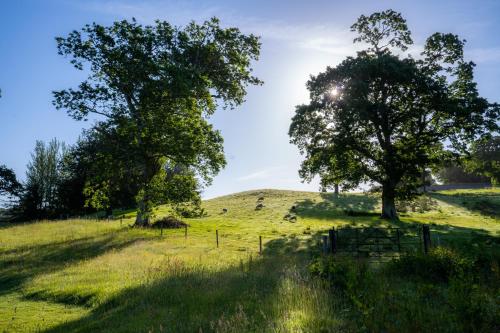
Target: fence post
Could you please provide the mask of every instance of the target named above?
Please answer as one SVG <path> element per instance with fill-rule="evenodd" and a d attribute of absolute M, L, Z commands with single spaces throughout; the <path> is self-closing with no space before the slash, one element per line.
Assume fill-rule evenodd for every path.
<path fill-rule="evenodd" d="M 400 237 L 399 227 L 397 230 L 396 228 L 397 240 L 398 251 L 400 254 L 401 250 Z"/>
<path fill-rule="evenodd" d="M 323 247 L 323 253 L 328 253 L 328 236 L 324 235 L 323 237 L 322 235 Z"/>
<path fill-rule="evenodd" d="M 355 231 L 355 246 L 356 256 L 359 257 L 359 247 L 358 242 L 359 244 L 358 237 L 358 230 L 360 229 L 356 228 Z"/>
<path fill-rule="evenodd" d="M 331 248 L 330 250 L 332 254 L 335 254 L 337 250 L 337 242 L 335 230 L 335 227 L 332 227 L 331 231 L 330 229 L 329 232 L 330 244 Z"/>
<path fill-rule="evenodd" d="M 428 254 L 431 244 L 430 229 L 428 225 L 423 225 L 422 230 L 423 234 L 424 252 L 426 254 Z"/>
<path fill-rule="evenodd" d="M 216 230 L 216 241 L 217 249 L 219 246 L 219 239 L 218 230 Z"/>
<path fill-rule="evenodd" d="M 122 227 L 122 219 L 124 218 L 120 217 L 120 227 Z"/>

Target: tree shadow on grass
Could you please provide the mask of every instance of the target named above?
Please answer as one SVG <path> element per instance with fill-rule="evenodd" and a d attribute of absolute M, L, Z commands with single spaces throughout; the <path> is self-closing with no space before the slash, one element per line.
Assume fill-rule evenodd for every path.
<path fill-rule="evenodd" d="M 320 193 L 323 201 L 319 202 L 315 202 L 309 199 L 303 200 L 299 202 L 295 205 L 295 211 L 298 216 L 321 219 L 329 219 L 341 216 L 379 216 L 380 214 L 374 211 L 379 201 L 377 197 L 369 195 L 345 194 L 336 195 L 331 193 Z"/>
<path fill-rule="evenodd" d="M 120 230 L 93 237 L 80 238 L 40 245 L 19 247 L 11 250 L 0 251 L 0 296 L 12 292 L 19 288 L 28 280 L 42 274 L 52 272 L 79 261 L 99 256 L 111 250 L 119 250 L 145 238 L 136 238 L 132 239 L 119 236 L 126 230 Z"/>
<path fill-rule="evenodd" d="M 434 199 L 442 201 L 448 204 L 466 209 L 474 213 L 478 213 L 485 216 L 489 216 L 495 218 L 500 218 L 500 194 L 492 194 L 460 193 L 448 194 L 446 193 L 434 193 L 430 194 Z"/>
<path fill-rule="evenodd" d="M 308 240 L 293 238 L 280 238 L 265 243 L 262 256 L 257 256 L 219 270 L 200 267 L 188 267 L 174 257 L 167 260 L 152 279 L 140 286 L 124 290 L 118 295 L 97 307 L 87 316 L 75 321 L 63 324 L 45 332 L 157 332 L 161 331 L 172 332 L 256 332 L 269 331 L 276 323 L 276 303 L 280 303 L 279 287 L 289 267 L 304 267 L 308 256 Z"/>

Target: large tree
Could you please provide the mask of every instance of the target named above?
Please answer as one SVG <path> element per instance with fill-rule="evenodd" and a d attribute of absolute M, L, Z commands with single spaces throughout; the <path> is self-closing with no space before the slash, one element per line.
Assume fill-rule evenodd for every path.
<path fill-rule="evenodd" d="M 368 48 L 345 60 L 335 67 L 328 67 L 326 71 L 312 77 L 307 84 L 311 100 L 309 104 L 297 106 L 289 132 L 292 141 L 306 157 L 299 172 L 306 181 L 317 175 L 327 174 L 330 182 L 339 183 L 344 186 L 355 186 L 362 182 L 373 182 L 382 186 L 382 216 L 386 218 L 397 218 L 395 198 L 412 196 L 421 184 L 422 175 L 428 167 L 458 155 L 468 148 L 470 142 L 485 133 L 497 130 L 499 107 L 479 96 L 473 77 L 474 63 L 464 60 L 463 53 L 464 41 L 454 34 L 435 33 L 428 38 L 419 59 L 404 54 L 412 43 L 410 31 L 401 15 L 391 10 L 366 16 L 362 15 L 350 29 L 358 34 L 353 42 L 364 42 Z"/>
<path fill-rule="evenodd" d="M 57 38 L 59 53 L 71 57 L 71 63 L 78 69 L 83 69 L 85 64 L 89 64 L 89 77 L 76 88 L 54 92 L 54 103 L 57 108 L 65 109 L 76 120 L 86 119 L 92 113 L 101 117 L 100 127 L 113 134 L 117 141 L 115 149 L 109 154 L 110 167 L 121 165 L 131 168 L 140 175 L 139 179 L 130 179 L 137 182 L 137 225 L 148 225 L 152 207 L 163 195 L 158 193 L 157 184 L 168 180 L 167 166 L 178 165 L 188 169 L 206 183 L 225 165 L 221 134 L 206 120 L 219 106 L 232 108 L 243 103 L 247 85 L 261 83 L 251 72 L 251 61 L 258 59 L 260 44 L 256 36 L 243 34 L 236 28 L 221 28 L 218 19 L 214 18 L 200 25 L 193 22 L 183 28 L 172 26 L 168 22 L 158 21 L 152 26 L 143 26 L 134 21 L 119 21 L 108 27 L 95 24 L 87 25 L 80 31 L 74 31 L 64 38 Z"/>

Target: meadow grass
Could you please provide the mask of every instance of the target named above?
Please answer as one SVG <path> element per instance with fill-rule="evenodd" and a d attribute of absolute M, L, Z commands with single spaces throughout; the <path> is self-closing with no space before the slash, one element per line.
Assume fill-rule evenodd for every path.
<path fill-rule="evenodd" d="M 249 191 L 205 201 L 203 205 L 207 212 L 205 218 L 185 219 L 189 226 L 187 239 L 183 229 L 169 230 L 145 229 L 130 228 L 134 214 L 129 212 L 123 220 L 99 221 L 87 220 L 45 221 L 15 225 L 7 224 L 0 225 L 0 332 L 100 332 L 329 332 L 362 330 L 349 313 L 353 301 L 344 295 L 335 295 L 327 281 L 311 276 L 306 267 L 319 250 L 319 236 L 333 226 L 391 225 L 404 227 L 430 223 L 434 243 L 447 244 L 458 243 L 498 250 L 497 240 L 500 233 L 500 226 L 497 207 L 500 202 L 500 190 L 488 190 L 439 192 L 431 195 L 439 203 L 432 211 L 403 213 L 400 221 L 391 223 L 377 218 L 380 205 L 377 195 L 345 194 L 337 198 L 331 194 L 272 190 Z M 291 222 L 282 218 L 296 206 L 297 222 Z M 265 207 L 259 211 L 255 209 L 257 199 L 263 193 Z M 168 213 L 168 207 L 158 207 L 156 214 L 162 216 Z M 263 254 L 259 256 L 259 236 L 263 237 Z M 216 247 L 215 230 L 219 230 L 219 248 Z M 402 281 L 398 286 L 404 290 L 406 281 Z M 359 216 L 351 212 L 369 213 Z"/>

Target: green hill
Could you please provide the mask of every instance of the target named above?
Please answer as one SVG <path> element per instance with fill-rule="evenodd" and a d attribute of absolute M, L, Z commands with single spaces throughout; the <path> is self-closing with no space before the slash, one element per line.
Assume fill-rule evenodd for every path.
<path fill-rule="evenodd" d="M 40 331 L 59 332 L 308 332 L 361 331 L 364 325 L 374 325 L 396 315 L 401 326 L 422 331 L 428 325 L 437 331 L 446 325 L 453 332 L 455 303 L 435 301 L 451 293 L 448 285 L 438 287 L 417 281 L 411 284 L 396 277 L 386 277 L 394 291 L 393 298 L 402 304 L 425 305 L 429 308 L 413 315 L 407 314 L 416 309 L 406 306 L 380 314 L 372 309 L 357 309 L 354 304 L 363 303 L 346 294 L 338 293 L 322 280 L 310 275 L 306 267 L 313 257 L 318 254 L 318 236 L 333 226 L 390 225 L 376 216 L 380 205 L 377 195 L 343 194 L 337 198 L 331 194 L 273 190 L 256 190 L 211 199 L 203 203 L 207 217 L 185 220 L 189 225 L 187 239 L 183 229 L 167 230 L 142 230 L 128 227 L 133 221 L 133 215 L 123 220 L 101 221 L 85 220 L 47 221 L 18 225 L 0 224 L 0 331 L 11 332 Z M 430 224 L 434 242 L 452 246 L 458 244 L 465 249 L 481 248 L 493 255 L 499 251 L 500 221 L 500 189 L 451 191 L 432 194 L 432 201 L 406 205 L 408 212 L 401 214 L 401 220 L 392 224 L 403 228 L 423 224 Z M 436 296 L 430 301 L 422 300 L 419 287 Z M 159 207 L 156 213 L 160 217 L 168 213 L 167 207 Z M 263 254 L 259 256 L 259 235 L 263 240 Z M 428 307 L 428 302 L 438 302 L 441 307 Z M 260 196 L 263 208 L 255 209 Z M 216 246 L 216 229 L 219 235 L 219 247 Z M 288 214 L 297 218 L 283 219 Z M 434 317 L 426 320 L 430 312 Z M 494 304 L 487 309 L 497 309 Z"/>

